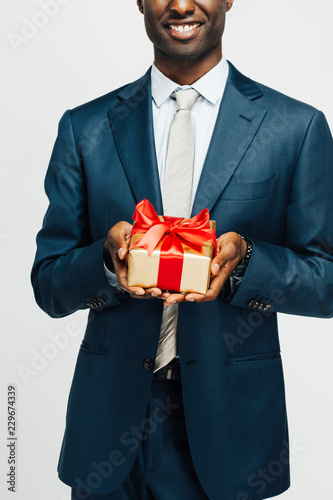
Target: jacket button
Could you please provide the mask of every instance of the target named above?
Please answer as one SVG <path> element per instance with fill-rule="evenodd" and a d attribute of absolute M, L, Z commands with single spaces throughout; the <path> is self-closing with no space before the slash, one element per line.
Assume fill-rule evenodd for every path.
<path fill-rule="evenodd" d="M 144 368 L 148 371 L 152 371 L 154 367 L 154 362 L 152 360 L 147 358 L 147 360 L 146 358 L 143 364 Z"/>

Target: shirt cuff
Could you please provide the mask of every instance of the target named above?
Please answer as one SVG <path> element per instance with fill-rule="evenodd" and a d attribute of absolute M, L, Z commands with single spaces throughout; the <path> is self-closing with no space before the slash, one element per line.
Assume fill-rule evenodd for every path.
<path fill-rule="evenodd" d="M 104 270 L 108 283 L 111 287 L 115 288 L 119 291 L 123 293 L 125 293 L 125 292 L 120 286 L 117 280 L 117 277 L 115 273 L 111 271 L 106 267 L 105 262 L 104 263 Z"/>
<path fill-rule="evenodd" d="M 233 295 L 241 284 L 243 279 L 243 276 L 239 276 L 235 275 L 236 276 L 230 276 L 230 291 L 231 295 Z"/>

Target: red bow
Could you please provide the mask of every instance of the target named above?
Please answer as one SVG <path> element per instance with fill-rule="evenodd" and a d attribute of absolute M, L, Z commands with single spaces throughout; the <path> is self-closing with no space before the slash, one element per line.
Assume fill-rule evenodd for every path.
<path fill-rule="evenodd" d="M 213 244 L 216 252 L 216 236 L 214 230 L 210 229 L 209 218 L 209 211 L 205 208 L 195 217 L 188 219 L 165 216 L 163 217 L 164 221 L 161 221 L 153 207 L 149 201 L 145 199 L 138 203 L 132 218 L 135 222 L 132 230 L 132 234 L 146 232 L 141 239 L 131 246 L 131 248 L 145 248 L 150 256 L 161 241 L 160 260 L 157 287 L 163 290 L 170 290 L 179 291 L 180 287 L 182 272 L 184 255 L 184 251 L 182 242 L 193 249 L 200 251 L 203 244 L 208 242 Z"/>

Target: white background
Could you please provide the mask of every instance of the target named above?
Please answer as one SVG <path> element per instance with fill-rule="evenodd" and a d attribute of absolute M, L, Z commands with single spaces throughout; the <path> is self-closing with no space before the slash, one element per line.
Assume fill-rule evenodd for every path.
<path fill-rule="evenodd" d="M 142 75 L 152 61 L 152 49 L 145 35 L 142 16 L 137 10 L 135 0 L 62 0 L 53 16 L 43 14 L 40 0 L 2 0 L 2 80 L 1 102 L 2 142 L 0 191 L 1 214 L 0 225 L 1 326 L 0 457 L 0 497 L 21 500 L 70 500 L 69 488 L 58 480 L 56 469 L 64 428 L 67 399 L 78 349 L 84 330 L 86 311 L 60 320 L 49 319 L 35 304 L 29 280 L 29 275 L 35 252 L 35 236 L 40 227 L 47 203 L 43 190 L 43 180 L 56 134 L 58 122 L 64 111 L 105 93 Z M 333 127 L 333 104 L 331 94 L 333 86 L 332 58 L 333 46 L 331 0 L 238 0 L 229 15 L 224 40 L 224 54 L 246 75 L 322 109 Z M 280 315 L 281 346 L 284 361 L 292 452 L 292 488 L 282 496 L 287 500 L 333 499 L 332 467 L 333 463 L 333 396 L 332 379 L 333 321 Z M 18 391 L 18 471 L 17 492 L 14 496 L 6 491 L 7 454 L 6 443 L 6 400 L 8 383 L 16 383 Z M 28 20 L 45 25 L 30 33 L 27 43 L 19 43 L 15 50 L 8 37 L 9 32 L 20 36 Z M 58 349 L 50 335 L 60 333 L 66 346 Z M 19 370 L 35 369 L 24 378 Z"/>

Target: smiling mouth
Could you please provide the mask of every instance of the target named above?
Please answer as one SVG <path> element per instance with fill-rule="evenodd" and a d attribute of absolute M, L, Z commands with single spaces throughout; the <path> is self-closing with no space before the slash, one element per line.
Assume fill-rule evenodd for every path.
<path fill-rule="evenodd" d="M 187 22 L 189 23 L 183 22 L 185 23 L 171 23 L 166 25 L 166 27 L 169 33 L 173 38 L 182 39 L 188 39 L 196 35 L 201 25 L 200 23 L 196 22 Z"/>

